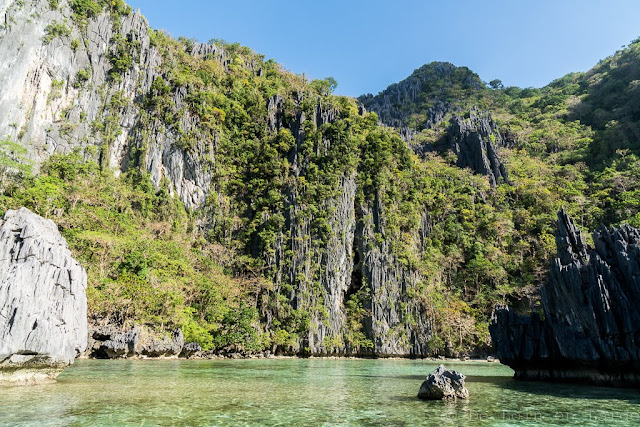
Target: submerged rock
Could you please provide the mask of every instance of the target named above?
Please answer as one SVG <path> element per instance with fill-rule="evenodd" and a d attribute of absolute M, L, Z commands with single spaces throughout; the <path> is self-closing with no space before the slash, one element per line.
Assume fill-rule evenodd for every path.
<path fill-rule="evenodd" d="M 420 399 L 431 400 L 464 399 L 468 398 L 469 394 L 465 386 L 465 376 L 455 371 L 446 369 L 442 363 L 434 372 L 430 374 L 422 384 L 419 391 L 418 396 Z"/>
<path fill-rule="evenodd" d="M 604 227 L 594 233 L 594 248 L 589 248 L 585 243 L 578 228 L 565 212 L 558 213 L 558 228 L 556 234 L 558 257 L 552 261 L 548 282 L 541 289 L 543 317 L 537 313 L 527 316 L 520 315 L 503 306 L 498 306 L 494 312 L 490 330 L 496 354 L 500 361 L 514 369 L 516 378 L 542 380 L 577 381 L 619 386 L 640 386 L 640 231 L 627 225 L 608 229 Z"/>
<path fill-rule="evenodd" d="M 37 215 L 25 208 L 17 210 L 8 210 L 0 224 L 0 383 L 26 384 L 52 380 L 80 354 L 85 350 L 87 343 L 87 310 L 86 289 L 87 277 L 84 268 L 72 258 L 66 242 L 53 222 Z"/>

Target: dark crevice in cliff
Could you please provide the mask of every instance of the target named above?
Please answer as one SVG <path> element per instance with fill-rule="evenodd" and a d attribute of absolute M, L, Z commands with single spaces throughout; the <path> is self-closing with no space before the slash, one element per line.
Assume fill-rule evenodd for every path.
<path fill-rule="evenodd" d="M 13 313 L 8 323 L 8 332 L 10 333 L 13 327 L 15 320 L 18 308 L 16 308 L 18 307 L 14 308 Z"/>
<path fill-rule="evenodd" d="M 353 268 L 351 274 L 351 282 L 344 295 L 343 301 L 345 303 L 362 288 L 363 284 L 363 276 L 362 276 L 360 256 L 358 248 L 357 239 L 354 238 L 353 249 Z"/>

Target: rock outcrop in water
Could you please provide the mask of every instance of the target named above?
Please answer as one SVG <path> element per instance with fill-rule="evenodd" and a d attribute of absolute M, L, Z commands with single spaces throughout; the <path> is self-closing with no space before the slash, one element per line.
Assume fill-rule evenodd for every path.
<path fill-rule="evenodd" d="M 87 302 L 86 295 L 87 277 L 84 268 L 73 259 L 65 241 L 52 221 L 44 219 L 25 208 L 8 211 L 0 225 L 0 383 L 31 383 L 53 379 L 80 354 L 85 350 L 87 342 Z"/>
<path fill-rule="evenodd" d="M 558 257 L 553 260 L 548 281 L 540 291 L 544 315 L 543 319 L 536 313 L 530 316 L 519 315 L 505 307 L 496 307 L 490 330 L 496 353 L 501 362 L 514 368 L 516 378 L 541 380 L 578 381 L 619 386 L 640 385 L 640 231 L 627 225 L 609 228 L 603 227 L 594 233 L 594 248 L 589 248 L 585 243 L 578 228 L 565 212 L 558 213 L 558 228 L 556 234 Z"/>
<path fill-rule="evenodd" d="M 439 400 L 462 399 L 468 398 L 469 394 L 468 390 L 465 385 L 465 376 L 455 371 L 446 369 L 444 365 L 440 365 L 434 372 L 430 374 L 422 384 L 418 394 L 418 398 L 426 400 Z"/>

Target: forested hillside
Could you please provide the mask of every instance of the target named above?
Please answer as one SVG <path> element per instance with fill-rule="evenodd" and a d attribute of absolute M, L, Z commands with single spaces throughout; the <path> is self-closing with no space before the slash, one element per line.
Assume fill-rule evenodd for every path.
<path fill-rule="evenodd" d="M 206 351 L 251 353 L 265 350 L 295 354 L 455 355 L 489 351 L 488 321 L 494 303 L 509 301 L 523 310 L 535 310 L 539 285 L 545 280 L 549 258 L 555 250 L 553 229 L 556 212 L 562 205 L 586 228 L 626 221 L 640 227 L 638 96 L 640 43 L 634 43 L 586 73 L 566 76 L 541 89 L 503 88 L 497 80 L 486 86 L 471 70 L 441 63 L 429 64 L 377 96 L 367 95 L 358 100 L 333 95 L 334 79 L 308 81 L 243 46 L 215 40 L 205 44 L 150 29 L 143 17 L 119 0 L 0 0 L 0 11 L 8 16 L 0 32 L 0 55 L 7 65 L 0 72 L 0 84 L 9 89 L 0 94 L 0 212 L 23 205 L 57 222 L 77 259 L 88 269 L 90 321 L 127 328 L 137 321 L 160 331 L 181 328 L 187 340 L 199 342 Z"/>

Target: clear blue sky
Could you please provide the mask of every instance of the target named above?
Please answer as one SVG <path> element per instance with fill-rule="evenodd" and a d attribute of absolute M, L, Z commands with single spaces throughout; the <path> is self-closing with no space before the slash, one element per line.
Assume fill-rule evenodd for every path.
<path fill-rule="evenodd" d="M 163 29 L 175 36 L 185 36 L 203 41 L 218 38 L 240 43 L 281 63 L 285 68 L 312 78 L 334 77 L 338 82 L 337 94 L 355 96 L 370 92 L 375 94 L 387 86 L 408 76 L 415 68 L 432 61 L 448 61 L 460 66 L 468 66 L 487 82 L 497 77 L 507 85 L 540 87 L 571 71 L 585 71 L 640 35 L 640 1 L 636 0 L 421 0 L 228 0 L 224 1 L 198 0 L 128 0 L 129 4 L 140 9 L 154 28 Z"/>

